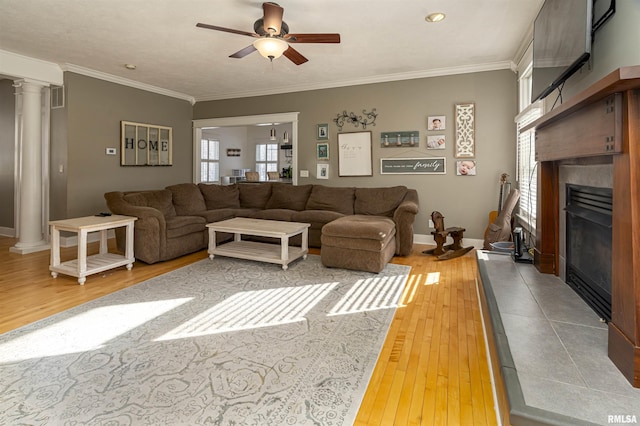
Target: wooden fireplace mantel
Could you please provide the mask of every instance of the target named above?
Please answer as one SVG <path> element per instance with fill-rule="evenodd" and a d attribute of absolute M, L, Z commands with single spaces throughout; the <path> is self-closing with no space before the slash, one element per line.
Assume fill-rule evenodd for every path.
<path fill-rule="evenodd" d="M 612 288 L 612 318 L 609 324 L 608 355 L 634 387 L 640 387 L 640 65 L 619 68 L 570 100 L 528 126 L 536 130 L 536 158 L 539 162 L 536 244 L 533 261 L 540 272 L 559 274 L 559 161 L 590 157 L 603 157 L 613 164 Z"/>

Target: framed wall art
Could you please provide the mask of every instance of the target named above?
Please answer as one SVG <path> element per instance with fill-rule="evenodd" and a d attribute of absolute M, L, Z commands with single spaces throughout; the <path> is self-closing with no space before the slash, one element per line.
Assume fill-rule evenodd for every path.
<path fill-rule="evenodd" d="M 121 166 L 172 166 L 172 128 L 170 127 L 149 124 L 121 121 Z"/>
<path fill-rule="evenodd" d="M 362 132 L 338 133 L 338 156 L 339 176 L 372 176 L 372 133 L 369 131 Z"/>
<path fill-rule="evenodd" d="M 445 130 L 446 128 L 446 116 L 442 115 L 437 115 L 439 116 L 429 116 L 427 122 L 427 130 L 432 131 Z"/>
<path fill-rule="evenodd" d="M 475 157 L 475 107 L 474 103 L 455 104 L 455 151 L 454 156 L 457 158 L 464 158 Z"/>
<path fill-rule="evenodd" d="M 317 179 L 329 179 L 329 164 L 324 163 L 322 164 L 317 164 Z"/>
<path fill-rule="evenodd" d="M 327 140 L 329 139 L 328 128 L 328 124 L 318 124 L 316 127 L 316 139 L 319 140 Z"/>
<path fill-rule="evenodd" d="M 476 160 L 458 160 L 456 163 L 456 175 L 461 176 L 476 176 Z"/>
<path fill-rule="evenodd" d="M 427 149 L 445 149 L 446 147 L 446 139 L 445 135 L 441 134 L 437 134 L 439 135 L 428 135 L 427 138 Z"/>
<path fill-rule="evenodd" d="M 316 149 L 317 156 L 317 160 L 328 160 L 329 158 L 329 144 L 325 142 L 321 143 L 317 143 L 317 151 Z"/>

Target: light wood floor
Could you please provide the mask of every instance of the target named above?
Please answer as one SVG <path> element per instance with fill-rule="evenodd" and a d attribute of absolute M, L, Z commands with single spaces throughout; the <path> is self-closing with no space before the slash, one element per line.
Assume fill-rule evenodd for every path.
<path fill-rule="evenodd" d="M 356 425 L 493 425 L 497 424 L 475 281 L 476 271 L 475 253 L 471 252 L 463 257 L 446 261 L 438 261 L 421 253 L 427 246 L 416 245 L 411 256 L 394 258 L 393 263 L 409 265 L 412 269 L 402 302 L 396 313 L 356 420 Z M 23 255 L 10 253 L 8 249 L 16 243 L 15 239 L 0 237 L 0 333 L 14 329 L 91 300 L 205 258 L 207 254 L 203 251 L 171 261 L 152 265 L 136 262 L 131 272 L 123 267 L 88 277 L 85 286 L 78 285 L 76 278 L 60 275 L 54 280 L 48 271 L 49 251 Z M 62 249 L 62 260 L 75 258 L 76 248 Z M 97 242 L 89 246 L 89 254 L 98 252 Z"/>

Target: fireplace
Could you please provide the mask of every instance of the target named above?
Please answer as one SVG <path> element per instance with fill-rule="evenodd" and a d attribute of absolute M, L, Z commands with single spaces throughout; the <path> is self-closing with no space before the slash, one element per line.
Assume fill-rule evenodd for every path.
<path fill-rule="evenodd" d="M 612 232 L 612 189 L 570 184 L 566 184 L 566 281 L 595 312 L 607 322 L 611 320 Z"/>

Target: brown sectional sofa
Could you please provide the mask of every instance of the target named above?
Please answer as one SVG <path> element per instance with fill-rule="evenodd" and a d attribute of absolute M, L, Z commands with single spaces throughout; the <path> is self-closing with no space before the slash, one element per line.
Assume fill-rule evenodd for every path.
<path fill-rule="evenodd" d="M 208 233 L 205 224 L 235 217 L 245 217 L 310 223 L 309 234 L 309 247 L 321 247 L 322 226 L 334 220 L 349 215 L 372 215 L 390 218 L 395 224 L 395 254 L 402 256 L 410 254 L 413 243 L 413 225 L 419 206 L 417 191 L 401 186 L 378 188 L 332 187 L 320 185 L 292 185 L 275 182 L 263 183 L 242 183 L 228 186 L 186 183 L 169 186 L 165 189 L 106 193 L 105 198 L 111 213 L 138 217 L 135 223 L 134 243 L 136 259 L 149 263 L 168 260 L 206 248 L 208 243 Z M 119 247 L 124 244 L 123 230 L 116 230 L 116 236 Z M 218 242 L 230 239 L 231 235 L 216 233 Z"/>

